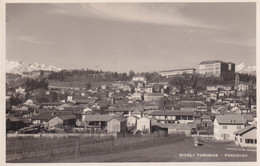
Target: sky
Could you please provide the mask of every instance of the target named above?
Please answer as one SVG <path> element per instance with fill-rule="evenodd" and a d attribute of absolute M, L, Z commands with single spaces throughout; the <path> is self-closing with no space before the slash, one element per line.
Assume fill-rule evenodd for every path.
<path fill-rule="evenodd" d="M 138 72 L 147 72 L 178 69 L 189 68 L 198 68 L 198 64 L 202 61 L 209 60 L 221 60 L 238 64 L 245 63 L 247 66 L 256 65 L 256 3 L 171 3 L 73 3 L 69 4 L 61 3 L 14 3 L 6 5 L 6 59 L 10 60 L 53 65 L 65 69 L 79 69 L 84 68 L 107 71 L 129 72 L 131 70 Z"/>

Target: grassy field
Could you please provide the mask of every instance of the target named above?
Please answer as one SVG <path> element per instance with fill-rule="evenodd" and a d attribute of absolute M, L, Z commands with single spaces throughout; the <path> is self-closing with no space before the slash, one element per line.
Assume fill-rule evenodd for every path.
<path fill-rule="evenodd" d="M 194 147 L 193 140 L 185 140 L 171 144 L 135 150 L 117 153 L 113 153 L 104 155 L 86 156 L 78 157 L 61 157 L 53 158 L 49 157 L 33 158 L 27 158 L 19 160 L 12 161 L 12 163 L 43 163 L 47 162 L 51 163 L 66 162 L 212 162 L 223 161 L 227 162 L 248 161 L 256 161 L 256 151 L 252 150 L 246 150 L 239 148 L 233 144 L 229 143 L 218 143 L 214 142 L 208 143 L 203 143 L 204 146 Z M 216 157 L 203 157 L 204 154 L 209 155 L 219 155 Z"/>

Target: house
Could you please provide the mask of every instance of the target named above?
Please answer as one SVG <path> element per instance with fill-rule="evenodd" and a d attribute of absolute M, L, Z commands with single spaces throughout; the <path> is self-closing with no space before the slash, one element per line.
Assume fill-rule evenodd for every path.
<path fill-rule="evenodd" d="M 210 116 L 205 114 L 204 114 L 199 118 L 201 118 L 201 122 L 202 126 L 207 127 L 212 125 L 212 121 Z"/>
<path fill-rule="evenodd" d="M 126 117 L 128 116 L 132 116 L 131 115 L 133 111 L 134 110 L 129 109 L 131 108 L 119 107 L 110 107 L 109 109 L 105 110 L 108 114 L 115 115 L 116 114 L 120 114 Z"/>
<path fill-rule="evenodd" d="M 31 117 L 31 120 L 33 124 L 39 124 L 43 125 L 47 127 L 48 125 L 49 120 L 50 120 L 55 117 L 60 116 L 73 114 L 69 111 L 64 111 L 50 110 L 52 111 L 48 110 L 44 110 L 46 111 L 42 112 L 37 115 L 33 117 Z"/>
<path fill-rule="evenodd" d="M 30 72 L 22 72 L 22 78 L 31 78 L 32 77 L 32 73 Z"/>
<path fill-rule="evenodd" d="M 206 88 L 207 92 L 218 92 L 219 88 L 219 86 L 207 86 Z"/>
<path fill-rule="evenodd" d="M 244 115 L 249 114 L 251 112 L 250 108 L 244 107 L 239 107 L 239 114 Z"/>
<path fill-rule="evenodd" d="M 69 115 L 64 115 L 56 116 L 49 120 L 48 123 L 48 128 L 50 129 L 54 129 L 54 126 L 57 126 L 55 125 L 60 124 L 64 126 L 75 126 L 76 124 L 76 116 L 72 114 L 67 114 Z"/>
<path fill-rule="evenodd" d="M 110 115 L 106 115 L 102 114 L 104 115 L 87 115 L 85 118 L 85 131 L 88 132 L 101 132 L 114 133 L 118 133 L 125 134 L 126 130 L 126 119 L 122 117 Z"/>
<path fill-rule="evenodd" d="M 137 100 L 141 101 L 143 97 L 144 96 L 140 93 L 133 93 L 131 97 L 132 100 Z"/>
<path fill-rule="evenodd" d="M 149 116 L 152 117 L 161 123 L 192 123 L 194 119 L 194 111 L 189 111 L 171 110 L 164 110 L 166 111 L 161 110 L 157 110 L 150 113 Z"/>
<path fill-rule="evenodd" d="M 134 83 L 139 82 L 144 84 L 144 87 L 147 83 L 147 78 L 143 76 L 134 76 L 132 79 L 133 84 Z"/>
<path fill-rule="evenodd" d="M 35 78 L 40 77 L 41 73 L 41 71 L 32 71 L 32 77 Z"/>
<path fill-rule="evenodd" d="M 107 123 L 107 132 L 110 133 L 116 133 L 124 135 L 126 134 L 127 120 L 124 118 L 120 116 L 113 116 L 112 119 L 110 119 Z"/>
<path fill-rule="evenodd" d="M 143 114 L 143 111 L 142 111 L 138 109 L 137 109 L 133 111 L 132 114 L 132 115 L 136 117 L 141 118 Z"/>
<path fill-rule="evenodd" d="M 137 119 L 137 130 L 135 131 L 140 131 L 146 133 L 150 133 L 151 131 L 151 119 L 147 117 L 144 117 Z"/>
<path fill-rule="evenodd" d="M 131 116 L 127 117 L 127 127 L 134 126 L 136 126 L 137 120 L 138 118 L 134 116 Z"/>
<path fill-rule="evenodd" d="M 248 124 L 252 125 L 254 122 L 254 118 L 253 114 L 247 114 L 242 116 L 244 116 L 244 117 L 247 122 L 247 124 Z"/>
<path fill-rule="evenodd" d="M 249 90 L 249 85 L 245 83 L 241 83 L 241 81 L 239 84 L 235 86 L 235 89 L 238 91 L 243 91 L 241 92 L 248 90 Z"/>
<path fill-rule="evenodd" d="M 195 111 L 202 113 L 206 113 L 208 109 L 207 106 L 197 106 L 197 110 Z"/>
<path fill-rule="evenodd" d="M 235 138 L 235 140 L 234 138 L 236 144 L 242 147 L 256 147 L 257 145 L 257 129 L 256 125 L 250 125 L 252 126 L 248 126 L 241 129 L 235 132 L 234 131 Z"/>
<path fill-rule="evenodd" d="M 84 120 L 85 122 L 85 131 L 88 132 L 93 132 L 91 133 L 98 132 L 107 132 L 107 122 L 112 119 L 112 116 L 110 115 L 87 115 Z"/>
<path fill-rule="evenodd" d="M 18 118 L 15 117 L 15 116 L 8 114 L 10 115 L 6 115 L 6 131 L 13 130 L 11 131 L 15 131 L 25 126 L 24 125 L 24 124 L 22 120 Z"/>
<path fill-rule="evenodd" d="M 144 101 L 158 101 L 165 96 L 164 95 L 163 93 L 145 93 L 144 96 Z"/>
<path fill-rule="evenodd" d="M 224 115 L 216 115 L 216 117 L 214 123 L 214 138 L 217 140 L 226 140 L 231 141 L 235 140 L 235 135 L 233 134 L 235 130 L 236 131 L 239 130 L 245 127 L 246 121 L 244 117 L 240 115 L 236 114 L 226 114 Z"/>
<path fill-rule="evenodd" d="M 146 86 L 145 88 L 145 92 L 148 93 L 152 93 L 153 91 L 153 87 L 151 86 Z"/>
<path fill-rule="evenodd" d="M 48 102 L 46 103 L 42 103 L 40 106 L 40 108 L 49 109 L 57 109 L 61 104 L 62 106 L 62 103 L 56 102 Z"/>
<path fill-rule="evenodd" d="M 20 87 L 16 89 L 15 90 L 16 93 L 24 94 L 25 93 L 25 89 L 24 89 Z"/>

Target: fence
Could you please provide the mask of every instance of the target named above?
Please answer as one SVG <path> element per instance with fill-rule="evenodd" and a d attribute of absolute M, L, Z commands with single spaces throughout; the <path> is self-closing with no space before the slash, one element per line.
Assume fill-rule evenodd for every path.
<path fill-rule="evenodd" d="M 23 134 L 9 133 L 11 134 L 7 134 L 8 139 L 9 138 L 24 137 L 35 137 L 33 138 L 46 137 L 50 138 L 59 137 L 67 137 L 76 136 L 93 137 L 105 137 L 109 135 L 117 137 L 117 133 L 57 133 L 59 134 L 55 133 L 51 133 L 39 134 Z"/>
<path fill-rule="evenodd" d="M 112 137 L 103 137 L 92 139 L 87 139 L 83 138 L 79 139 L 57 140 L 49 140 L 42 142 L 36 139 L 31 141 L 26 141 L 30 144 L 25 146 L 26 142 L 21 143 L 17 142 L 13 142 L 13 146 L 10 146 L 12 142 L 7 142 L 7 149 L 6 153 L 7 157 L 7 161 L 10 161 L 16 159 L 36 157 L 50 157 L 73 156 L 82 156 L 99 155 L 104 154 L 115 153 L 130 150 L 139 149 L 162 145 L 169 144 L 183 140 L 187 137 L 183 135 L 175 135 L 163 136 L 158 134 L 156 135 L 150 135 L 138 137 L 133 136 L 133 137 L 118 138 Z"/>

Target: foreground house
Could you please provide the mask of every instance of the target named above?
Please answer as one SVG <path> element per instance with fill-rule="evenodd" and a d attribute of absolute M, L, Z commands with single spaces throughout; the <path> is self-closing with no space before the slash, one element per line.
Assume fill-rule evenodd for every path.
<path fill-rule="evenodd" d="M 240 146 L 243 147 L 256 147 L 257 145 L 257 136 L 256 131 L 257 133 L 256 126 L 257 125 L 251 125 L 253 126 L 248 126 L 241 129 L 235 132 L 234 131 L 235 139 L 235 143 Z"/>
<path fill-rule="evenodd" d="M 85 131 L 96 133 L 94 132 L 100 133 L 98 132 L 116 133 L 125 134 L 126 131 L 127 121 L 125 118 L 119 116 L 107 115 L 104 114 L 100 115 L 96 114 L 98 115 L 86 115 L 85 120 Z"/>
<path fill-rule="evenodd" d="M 57 124 L 60 124 L 66 126 L 75 126 L 76 122 L 76 117 L 75 115 L 69 114 L 70 115 L 65 115 L 57 116 L 53 118 L 48 121 L 48 125 L 49 129 L 53 129 Z"/>
<path fill-rule="evenodd" d="M 127 125 L 128 127 L 132 126 L 136 126 L 137 120 L 138 118 L 134 116 L 130 116 L 128 117 L 127 118 Z"/>
<path fill-rule="evenodd" d="M 217 140 L 222 140 L 231 141 L 235 140 L 235 136 L 233 133 L 236 131 L 241 129 L 245 127 L 246 122 L 245 117 L 237 114 L 226 114 L 224 115 L 217 115 L 214 122 L 214 138 Z"/>
<path fill-rule="evenodd" d="M 140 131 L 150 133 L 151 131 L 151 119 L 147 117 L 143 117 L 138 119 L 137 120 L 137 130 L 135 131 Z"/>

